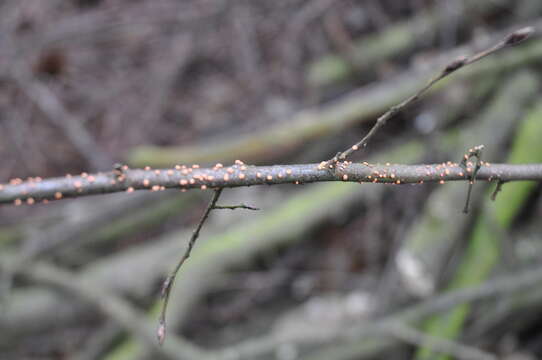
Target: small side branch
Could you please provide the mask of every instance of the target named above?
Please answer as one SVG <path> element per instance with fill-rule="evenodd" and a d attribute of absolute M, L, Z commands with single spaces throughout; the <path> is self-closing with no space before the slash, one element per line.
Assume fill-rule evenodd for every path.
<path fill-rule="evenodd" d="M 505 181 L 499 180 L 498 179 L 496 187 L 494 191 L 491 196 L 491 200 L 494 201 L 496 200 L 498 194 L 502 189 L 502 188 L 505 183 Z"/>
<path fill-rule="evenodd" d="M 201 230 L 210 213 L 214 208 L 223 190 L 220 188 L 215 190 L 214 194 L 202 217 L 192 235 L 187 248 L 184 254 L 174 269 L 166 279 L 162 286 L 161 295 L 163 299 L 163 303 L 159 320 L 159 326 L 157 332 L 157 336 L 160 344 L 163 344 L 166 334 L 166 313 L 172 287 L 176 277 L 180 269 L 184 263 L 190 256 L 192 249 L 198 238 Z"/>
<path fill-rule="evenodd" d="M 231 210 L 240 209 L 244 209 L 249 210 L 258 211 L 261 209 L 242 204 L 238 204 L 240 205 L 222 206 L 215 206 L 214 209 L 227 209 Z"/>
<path fill-rule="evenodd" d="M 460 69 L 476 62 L 504 48 L 518 44 L 528 38 L 535 30 L 531 27 L 526 27 L 514 32 L 492 47 L 468 57 L 462 56 L 454 60 L 442 69 L 440 73 L 428 81 L 428 83 L 414 94 L 409 97 L 400 103 L 391 107 L 389 110 L 379 117 L 374 125 L 367 134 L 362 139 L 352 146 L 344 151 L 337 154 L 331 159 L 321 164 L 320 167 L 330 170 L 334 169 L 336 165 L 339 161 L 343 161 L 355 151 L 365 148 L 369 142 L 381 128 L 385 125 L 388 120 L 407 107 L 416 101 L 438 82 Z"/>
<path fill-rule="evenodd" d="M 470 177 L 469 184 L 467 192 L 467 196 L 464 208 L 463 213 L 467 214 L 469 211 L 469 206 L 471 195 L 472 189 L 476 179 L 477 174 L 480 168 L 482 163 L 481 159 L 482 151 L 484 147 L 482 144 L 473 148 L 469 149 L 469 153 L 465 154 L 460 164 L 460 166 L 470 173 Z M 469 159 L 473 157 L 476 159 L 475 164 L 469 163 Z"/>

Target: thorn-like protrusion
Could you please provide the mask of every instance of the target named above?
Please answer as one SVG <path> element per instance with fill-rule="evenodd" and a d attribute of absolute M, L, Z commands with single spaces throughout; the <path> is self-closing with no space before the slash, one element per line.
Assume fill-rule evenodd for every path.
<path fill-rule="evenodd" d="M 502 189 L 503 184 L 504 186 L 505 181 L 499 180 L 498 181 L 496 187 L 491 196 L 491 200 L 494 201 L 495 201 L 498 194 Z"/>

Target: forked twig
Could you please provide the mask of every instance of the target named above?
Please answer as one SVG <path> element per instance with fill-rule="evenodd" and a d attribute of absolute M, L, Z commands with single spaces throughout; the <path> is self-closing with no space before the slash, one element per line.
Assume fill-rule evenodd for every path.
<path fill-rule="evenodd" d="M 320 169 L 335 169 L 337 162 L 346 160 L 346 158 L 354 152 L 365 147 L 368 143 L 375 135 L 386 123 L 391 118 L 399 112 L 417 100 L 429 90 L 434 84 L 458 70 L 496 52 L 501 49 L 518 44 L 528 38 L 535 30 L 531 27 L 526 27 L 514 32 L 492 47 L 482 51 L 470 57 L 464 56 L 459 57 L 447 65 L 439 74 L 434 77 L 423 87 L 415 93 L 400 103 L 391 107 L 388 111 L 379 117 L 376 122 L 366 135 L 359 141 L 345 151 L 337 153 L 332 159 L 322 162 L 319 166 Z"/>
<path fill-rule="evenodd" d="M 172 286 L 178 273 L 178 272 L 184 263 L 190 256 L 193 247 L 197 239 L 202 228 L 210 213 L 214 208 L 224 188 L 217 188 L 215 191 L 213 196 L 208 205 L 191 237 L 184 254 L 174 269 L 166 279 L 162 286 L 161 295 L 163 299 L 163 303 L 159 320 L 159 326 L 157 332 L 157 336 L 160 344 L 163 344 L 166 334 L 166 313 Z"/>
<path fill-rule="evenodd" d="M 157 336 L 160 344 L 162 345 L 165 340 L 166 332 L 166 313 L 172 287 L 176 277 L 180 269 L 186 260 L 189 258 L 194 245 L 198 238 L 201 230 L 211 211 L 217 209 L 228 209 L 232 210 L 237 209 L 260 210 L 257 208 L 248 206 L 243 204 L 228 206 L 218 206 L 216 204 L 224 188 L 218 188 L 214 190 L 214 194 L 208 205 L 191 237 L 185 252 L 173 270 L 163 283 L 161 291 L 161 297 L 164 298 L 159 320 L 159 326 L 157 332 Z"/>

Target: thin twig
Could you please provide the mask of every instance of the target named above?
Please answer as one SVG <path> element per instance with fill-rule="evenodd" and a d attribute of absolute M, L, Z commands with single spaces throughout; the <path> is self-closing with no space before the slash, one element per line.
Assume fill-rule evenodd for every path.
<path fill-rule="evenodd" d="M 495 201 L 498 194 L 502 189 L 502 188 L 506 181 L 498 180 L 497 183 L 497 185 L 494 191 L 491 196 L 491 200 L 494 201 Z"/>
<path fill-rule="evenodd" d="M 460 69 L 496 52 L 501 49 L 518 44 L 528 38 L 535 30 L 531 27 L 526 27 L 514 32 L 492 47 L 476 54 L 470 57 L 465 56 L 461 56 L 451 62 L 437 75 L 429 80 L 427 84 L 415 93 L 400 103 L 392 107 L 385 113 L 378 118 L 375 124 L 363 138 L 345 151 L 338 153 L 331 159 L 320 164 L 321 169 L 335 169 L 337 162 L 345 160 L 349 155 L 358 150 L 366 147 L 368 143 L 385 124 L 391 118 L 399 112 L 417 100 L 429 90 L 434 85 L 441 80 Z"/>
<path fill-rule="evenodd" d="M 200 231 L 208 217 L 210 213 L 214 208 L 223 190 L 224 189 L 220 188 L 215 190 L 214 194 L 191 237 L 187 248 L 184 254 L 173 270 L 163 283 L 161 293 L 163 299 L 163 303 L 159 320 L 159 326 L 157 332 L 157 336 L 160 344 L 162 345 L 165 339 L 166 333 L 166 312 L 172 287 L 178 272 L 184 263 L 190 256 L 193 247 L 199 235 Z"/>
<path fill-rule="evenodd" d="M 470 149 L 469 150 L 468 154 L 465 154 L 460 164 L 466 171 L 471 173 L 469 183 L 465 205 L 463 211 L 466 215 L 469 211 L 469 206 L 471 195 L 472 189 L 476 179 L 477 174 L 482 164 L 481 159 L 482 151 L 484 147 L 483 145 L 480 145 Z M 469 168 L 468 160 L 473 157 L 476 159 L 476 164 L 475 162 L 474 168 Z"/>
<path fill-rule="evenodd" d="M 258 208 L 253 207 L 243 204 L 238 204 L 240 205 L 222 206 L 215 206 L 214 209 L 227 209 L 231 210 L 240 209 L 244 209 L 256 211 L 261 210 Z"/>

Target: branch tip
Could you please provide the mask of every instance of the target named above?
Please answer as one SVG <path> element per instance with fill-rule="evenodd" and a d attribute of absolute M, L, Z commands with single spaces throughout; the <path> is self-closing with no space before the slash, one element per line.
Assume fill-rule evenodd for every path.
<path fill-rule="evenodd" d="M 533 27 L 526 27 L 521 29 L 520 29 L 507 36 L 504 42 L 506 46 L 513 46 L 522 42 L 529 38 L 534 32 L 535 31 Z"/>
<path fill-rule="evenodd" d="M 164 341 L 165 341 L 166 333 L 165 321 L 162 319 L 161 318 L 157 331 L 157 335 L 158 341 L 160 345 L 163 345 Z"/>

